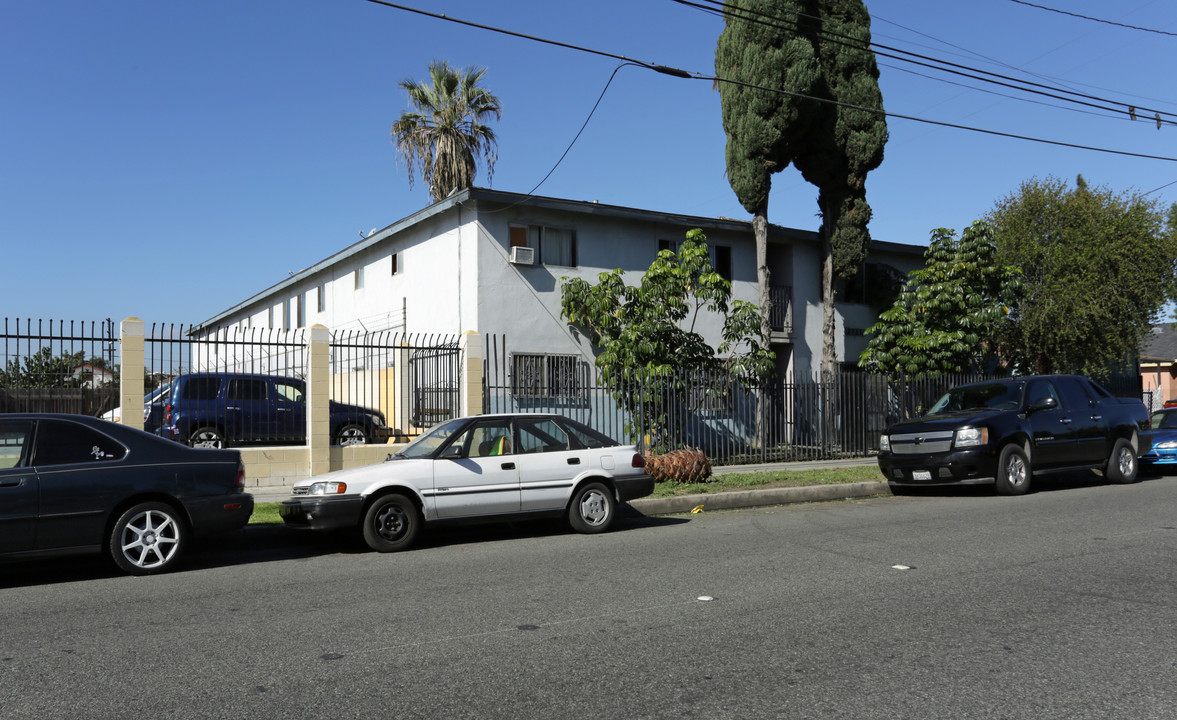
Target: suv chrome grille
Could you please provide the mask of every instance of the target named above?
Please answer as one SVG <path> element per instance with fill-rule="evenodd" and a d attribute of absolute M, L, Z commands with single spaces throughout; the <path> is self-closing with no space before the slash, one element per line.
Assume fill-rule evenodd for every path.
<path fill-rule="evenodd" d="M 955 431 L 941 431 L 939 432 L 900 434 L 890 436 L 891 449 L 894 454 L 903 455 L 930 454 L 946 452 L 951 449 Z"/>

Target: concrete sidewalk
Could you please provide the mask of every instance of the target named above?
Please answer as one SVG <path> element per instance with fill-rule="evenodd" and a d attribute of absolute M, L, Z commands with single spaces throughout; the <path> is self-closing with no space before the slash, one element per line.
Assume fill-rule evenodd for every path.
<path fill-rule="evenodd" d="M 642 498 L 628 502 L 629 506 L 645 515 L 687 513 L 701 504 L 705 509 L 725 509 L 864 497 L 890 493 L 880 474 L 880 481 L 742 491 L 690 495 L 667 498 Z M 726 475 L 759 472 L 794 471 L 851 467 L 874 466 L 876 461 L 872 458 L 856 458 L 845 460 L 828 460 L 733 466 L 718 466 L 713 468 L 713 475 Z M 280 502 L 290 497 L 289 486 L 255 487 L 250 491 L 256 503 Z"/>

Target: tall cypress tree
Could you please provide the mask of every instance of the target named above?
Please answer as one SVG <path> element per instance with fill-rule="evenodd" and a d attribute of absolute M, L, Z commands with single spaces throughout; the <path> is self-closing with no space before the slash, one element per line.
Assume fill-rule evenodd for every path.
<path fill-rule="evenodd" d="M 762 252 L 766 253 L 767 199 L 771 175 L 794 163 L 805 179 L 819 188 L 823 266 L 823 371 L 830 374 L 836 369 L 833 274 L 852 275 L 865 259 L 871 241 L 866 227 L 872 214 L 865 198 L 865 175 L 881 163 L 887 133 L 875 57 L 870 48 L 870 19 L 862 0 L 738 0 L 728 5 L 725 29 L 718 42 L 716 65 L 728 143 L 726 153 L 729 181 L 745 209 L 754 214 L 763 313 L 767 306 L 767 270 Z M 791 95 L 742 86 L 738 82 L 785 91 Z M 834 100 L 832 104 L 796 96 Z"/>

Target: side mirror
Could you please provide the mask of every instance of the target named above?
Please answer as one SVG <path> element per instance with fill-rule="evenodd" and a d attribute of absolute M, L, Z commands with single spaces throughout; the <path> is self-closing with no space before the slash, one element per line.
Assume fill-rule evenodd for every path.
<path fill-rule="evenodd" d="M 1038 411 L 1054 409 L 1058 407 L 1058 402 L 1056 398 L 1052 397 L 1044 397 L 1034 402 L 1030 407 L 1030 411 Z"/>
<path fill-rule="evenodd" d="M 460 445 L 455 444 L 448 447 L 441 453 L 440 457 L 443 459 L 457 459 L 463 457 L 462 449 Z"/>

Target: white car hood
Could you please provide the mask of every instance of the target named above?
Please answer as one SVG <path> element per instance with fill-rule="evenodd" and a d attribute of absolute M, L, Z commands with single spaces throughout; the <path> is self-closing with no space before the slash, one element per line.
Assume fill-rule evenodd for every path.
<path fill-rule="evenodd" d="M 397 459 L 372 465 L 336 471 L 312 477 L 298 482 L 292 487 L 304 487 L 320 482 L 343 482 L 347 484 L 346 495 L 365 494 L 372 488 L 384 485 L 394 481 L 402 481 L 415 488 L 433 487 L 433 459 Z"/>

